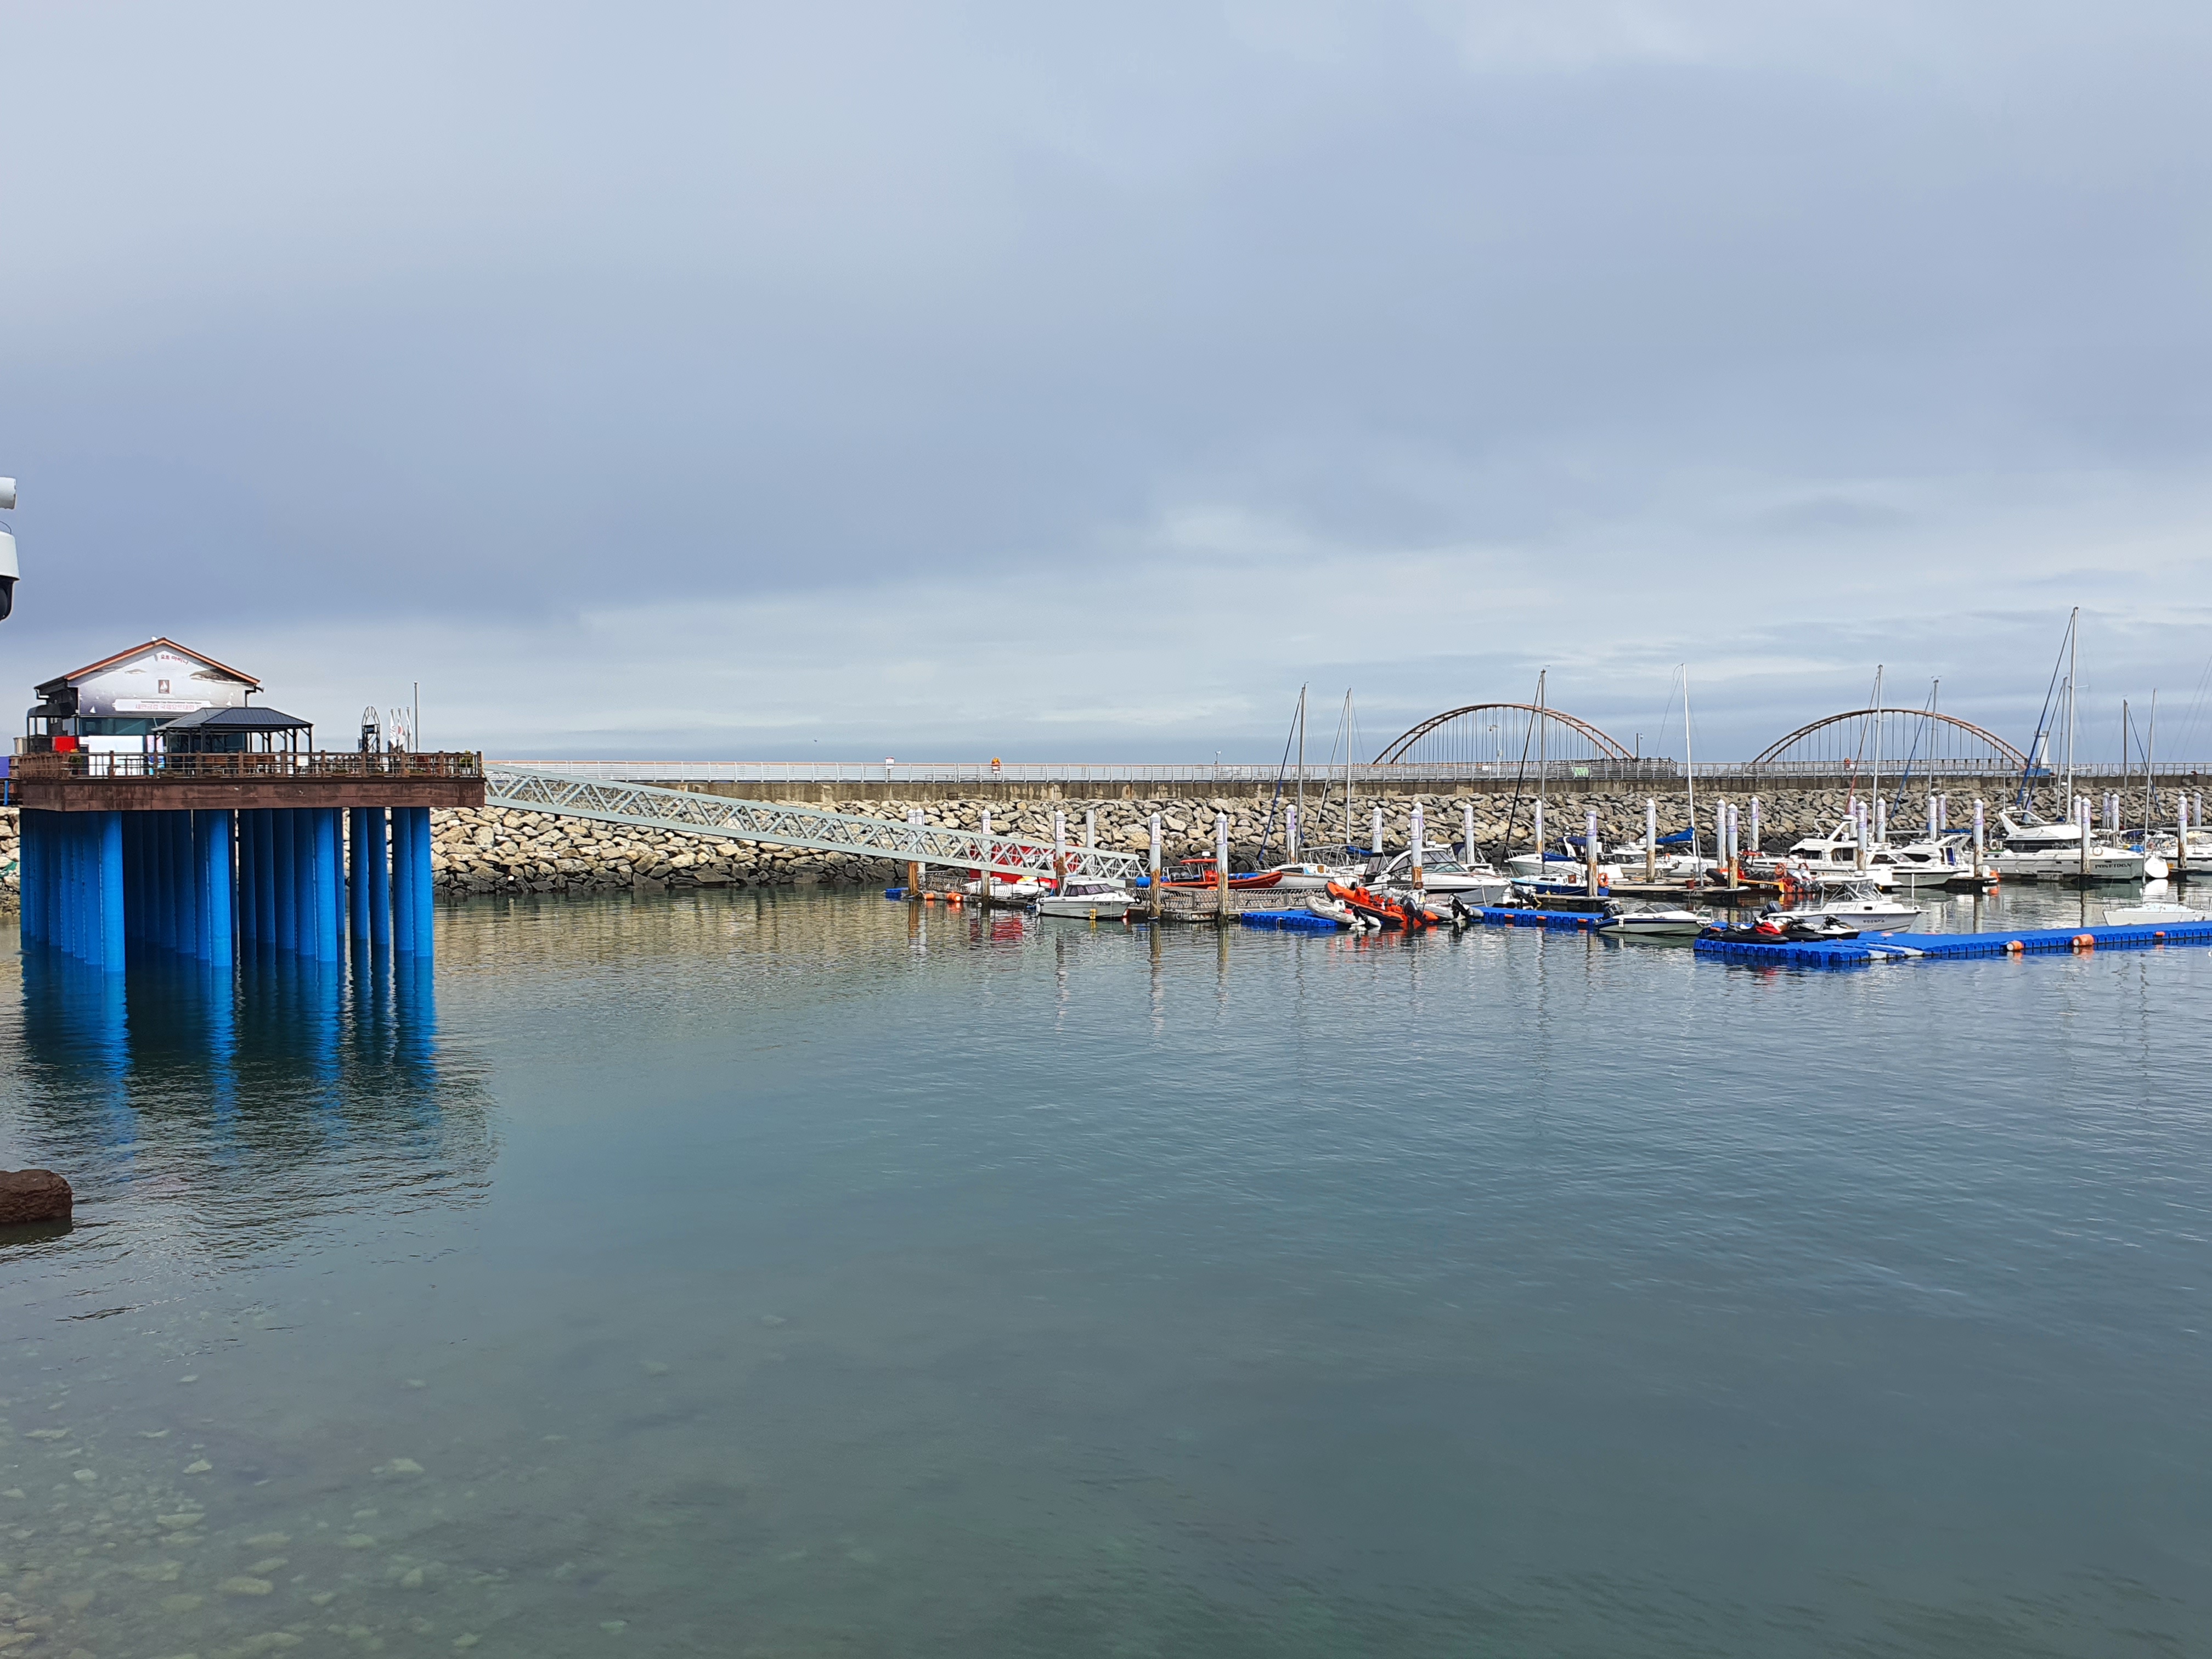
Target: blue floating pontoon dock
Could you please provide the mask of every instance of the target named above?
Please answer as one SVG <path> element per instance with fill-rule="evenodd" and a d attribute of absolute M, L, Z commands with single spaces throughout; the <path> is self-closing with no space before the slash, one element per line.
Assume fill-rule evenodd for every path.
<path fill-rule="evenodd" d="M 1516 907 L 1485 907 L 1478 912 L 1486 925 L 1540 927 L 1567 930 L 1589 930 L 1605 917 L 1592 912 L 1561 912 Z"/>
<path fill-rule="evenodd" d="M 1693 946 L 1698 955 L 1759 965 L 1826 968 L 1857 965 L 1880 961 L 1950 960 L 2109 949 L 2149 949 L 2172 945 L 2212 945 L 2212 921 L 2179 924 L 2117 926 L 1956 933 L 1890 933 L 1863 934 L 1857 939 L 1765 944 L 1698 939 Z"/>

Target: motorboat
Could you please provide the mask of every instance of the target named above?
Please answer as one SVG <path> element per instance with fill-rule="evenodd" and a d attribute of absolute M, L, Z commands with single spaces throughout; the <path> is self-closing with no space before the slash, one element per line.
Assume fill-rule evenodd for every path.
<path fill-rule="evenodd" d="M 1387 929 L 1418 932 L 1443 924 L 1444 918 L 1409 892 L 1400 890 L 1376 890 L 1363 886 L 1331 883 L 1327 896 L 1342 904 L 1364 921 Z"/>
<path fill-rule="evenodd" d="M 1093 920 L 1103 918 L 1120 919 L 1141 901 L 1139 896 L 1121 884 L 1096 878 L 1073 877 L 1064 882 L 1060 891 L 1039 896 L 1031 908 L 1041 916 Z"/>
<path fill-rule="evenodd" d="M 2135 904 L 2106 907 L 2103 915 L 2106 925 L 2122 926 L 2161 926 L 2206 921 L 2212 919 L 2212 915 L 2194 910 L 2184 904 L 2170 901 L 2146 899 Z"/>
<path fill-rule="evenodd" d="M 1938 837 L 1898 844 L 1879 843 L 1869 849 L 1869 871 L 1888 871 L 1896 884 L 1910 887 L 1944 885 L 1974 875 L 1969 836 L 1952 834 Z"/>
<path fill-rule="evenodd" d="M 1504 896 L 1510 889 L 1510 881 L 1484 860 L 1463 861 L 1449 848 L 1425 847 L 1421 888 L 1434 900 L 1458 895 L 1473 902 L 1488 902 Z M 1412 854 L 1409 850 L 1382 862 L 1368 877 L 1370 886 L 1409 886 L 1412 880 Z"/>
<path fill-rule="evenodd" d="M 1362 872 L 1357 867 L 1331 866 L 1310 862 L 1294 862 L 1272 866 L 1260 874 L 1277 876 L 1278 879 L 1274 884 L 1284 890 L 1325 892 L 1330 882 L 1352 883 L 1360 879 Z"/>
<path fill-rule="evenodd" d="M 1163 884 L 1169 887 L 1212 888 L 1218 883 L 1217 861 L 1211 858 L 1194 858 L 1182 860 L 1165 875 Z M 1285 879 L 1279 868 L 1263 872 L 1229 872 L 1227 884 L 1231 890 L 1257 890 L 1274 888 Z"/>
<path fill-rule="evenodd" d="M 1884 894 L 1872 879 L 1844 887 L 1838 896 L 1808 905 L 1797 905 L 1768 913 L 1793 916 L 1824 916 L 1843 918 L 1853 923 L 1881 927 L 1898 927 L 1920 916 L 1920 908 Z"/>
<path fill-rule="evenodd" d="M 2100 843 L 2092 836 L 2085 854 L 2081 827 L 2073 823 L 2018 823 L 2007 815 L 1998 815 L 2002 840 L 1987 856 L 1988 866 L 2002 878 L 2123 882 L 2165 879 L 2171 872 L 2167 860 L 2154 851 Z"/>
<path fill-rule="evenodd" d="M 1878 889 L 1888 887 L 1896 881 L 1894 860 L 1878 860 L 1875 855 L 1881 844 L 1869 843 L 1865 862 L 1860 860 L 1860 844 L 1850 822 L 1844 822 L 1831 836 L 1807 837 L 1796 842 L 1784 854 L 1776 857 L 1753 857 L 1743 860 L 1744 872 L 1753 879 L 1809 889 L 1871 880 Z"/>
<path fill-rule="evenodd" d="M 1050 891 L 1050 882 L 1025 878 L 1010 881 L 995 876 L 988 879 L 988 889 L 981 881 L 971 880 L 963 884 L 960 891 L 969 896 L 983 896 L 991 900 L 1012 904 L 1029 904 Z"/>
<path fill-rule="evenodd" d="M 1547 890 L 1587 891 L 1589 882 L 1588 870 L 1579 852 L 1530 852 L 1513 855 L 1507 860 L 1507 872 L 1516 884 L 1532 885 Z M 1607 855 L 1601 846 L 1598 853 L 1597 875 L 1601 889 L 1627 879 L 1620 864 L 1606 861 Z"/>
<path fill-rule="evenodd" d="M 1707 925 L 1706 916 L 1685 909 L 1651 904 L 1630 904 L 1615 901 L 1612 912 L 1593 925 L 1601 933 L 1625 938 L 1683 938 L 1697 936 Z"/>

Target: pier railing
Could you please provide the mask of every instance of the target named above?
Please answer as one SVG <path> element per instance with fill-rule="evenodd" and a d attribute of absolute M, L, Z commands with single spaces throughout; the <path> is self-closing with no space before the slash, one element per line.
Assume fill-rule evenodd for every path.
<path fill-rule="evenodd" d="M 11 777 L 17 783 L 80 780 L 201 782 L 276 779 L 474 778 L 483 776 L 484 764 L 480 753 L 467 751 L 386 752 L 320 751 L 228 753 L 110 753 L 78 750 L 74 752 L 20 754 L 12 757 Z"/>
<path fill-rule="evenodd" d="M 644 783 L 1126 783 L 1168 785 L 1294 782 L 1297 775 L 1272 763 L 1015 763 L 938 762 L 516 760 L 491 763 L 581 779 Z M 1832 762 L 1698 763 L 1690 769 L 1674 759 L 1592 760 L 1522 763 L 1516 760 L 1352 766 L 1348 777 L 1355 793 L 1405 790 L 1435 783 L 1508 781 L 1524 775 L 1532 787 L 1540 776 L 1548 784 L 1680 785 L 1686 777 L 1731 787 L 1758 780 L 1784 787 L 1799 779 L 1816 787 L 1856 775 L 1894 789 L 1900 768 L 1893 763 L 1881 771 Z M 1908 785 L 1955 780 L 2017 781 L 2020 769 L 1999 761 L 1948 760 L 1915 763 L 1906 772 Z M 2212 763 L 2160 762 L 2153 769 L 2154 779 L 2176 781 L 2212 774 Z M 1309 794 L 1346 781 L 1346 768 L 1313 765 L 1304 775 Z M 2076 769 L 2086 775 L 2117 775 L 2119 768 L 2081 763 Z"/>

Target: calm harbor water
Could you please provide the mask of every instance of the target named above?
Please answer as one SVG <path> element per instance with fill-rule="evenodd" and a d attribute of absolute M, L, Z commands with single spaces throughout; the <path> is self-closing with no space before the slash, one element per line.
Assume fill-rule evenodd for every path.
<path fill-rule="evenodd" d="M 0 1166 L 52 1165 L 78 1185 L 76 1229 L 0 1245 L 0 1616 L 29 1621 L 24 1655 L 344 1654 L 893 1656 L 2165 1655 L 2212 1650 L 2212 1107 L 2204 1082 L 2212 951 L 2180 950 L 1805 973 L 1723 967 L 1676 949 L 1499 928 L 1413 940 L 1098 927 L 906 908 L 876 896 L 748 892 L 471 904 L 442 913 L 435 977 L 363 983 L 249 969 L 236 997 L 191 975 L 134 975 L 127 988 L 0 956 Z M 1983 922 L 2076 922 L 2074 895 L 2019 893 Z"/>

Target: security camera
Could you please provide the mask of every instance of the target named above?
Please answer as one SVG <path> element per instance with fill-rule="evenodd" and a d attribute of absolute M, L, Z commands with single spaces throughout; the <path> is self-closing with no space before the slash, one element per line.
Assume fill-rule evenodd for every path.
<path fill-rule="evenodd" d="M 13 534 L 0 528 L 0 620 L 5 620 L 12 611 L 13 593 L 20 573 Z M 16 480 L 12 477 L 0 477 L 0 510 L 13 510 L 16 505 L 17 493 Z"/>

